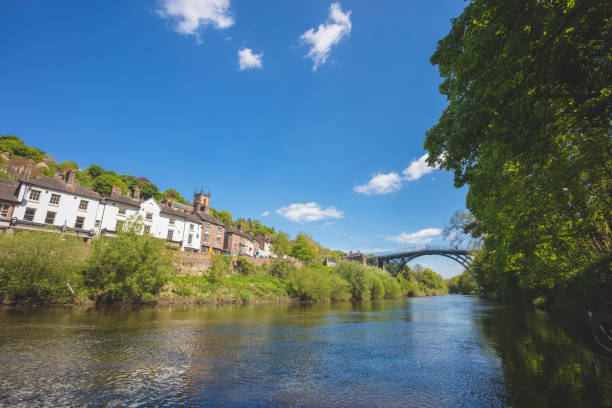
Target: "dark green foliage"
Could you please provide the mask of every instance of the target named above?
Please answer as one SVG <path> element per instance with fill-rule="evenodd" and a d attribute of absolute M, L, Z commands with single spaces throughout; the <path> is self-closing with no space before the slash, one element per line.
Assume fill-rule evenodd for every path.
<path fill-rule="evenodd" d="M 171 254 L 165 249 L 163 240 L 156 239 L 148 235 L 138 235 L 137 231 L 141 230 L 141 224 L 132 221 L 126 230 L 119 231 L 114 239 L 100 239 L 94 242 L 93 251 L 84 275 L 84 281 L 87 286 L 94 289 L 93 295 L 99 299 L 110 301 L 151 301 L 167 281 L 172 270 L 172 261 Z"/>
<path fill-rule="evenodd" d="M 32 303 L 67 300 L 74 298 L 67 284 L 72 286 L 75 291 L 79 291 L 80 285 L 80 273 L 85 264 L 87 248 L 83 242 L 73 237 L 53 233 L 18 231 L 13 234 L 0 233 L 0 299 L 5 298 L 18 303 Z"/>
<path fill-rule="evenodd" d="M 45 152 L 42 151 L 36 148 L 27 146 L 21 139 L 16 136 L 8 135 L 2 135 L 0 138 L 0 152 L 9 152 L 11 157 L 17 156 L 26 158 L 32 160 L 36 162 L 42 162 L 45 158 Z"/>
<path fill-rule="evenodd" d="M 402 294 L 410 297 L 421 296 L 442 295 L 448 293 L 448 286 L 441 276 L 430 269 L 421 267 L 420 265 L 415 265 L 414 269 L 411 269 L 406 266 L 396 275 L 396 281 L 401 288 Z"/>
<path fill-rule="evenodd" d="M 212 215 L 220 221 L 221 221 L 224 226 L 229 227 L 236 227 L 236 223 L 234 222 L 232 218 L 232 214 L 227 211 L 223 210 L 224 211 L 218 211 L 211 207 L 210 210 Z"/>
<path fill-rule="evenodd" d="M 92 189 L 98 193 L 103 196 L 110 196 L 113 186 L 119 186 L 124 194 L 127 193 L 128 189 L 126 185 L 122 179 L 116 174 L 109 172 L 101 175 L 94 180 L 92 184 Z"/>
<path fill-rule="evenodd" d="M 477 290 L 477 284 L 472 274 L 465 270 L 463 273 L 448 280 L 447 283 L 450 293 L 454 293 L 470 295 L 476 294 Z"/>
<path fill-rule="evenodd" d="M 95 179 L 98 177 L 102 174 L 106 172 L 101 166 L 97 165 L 93 164 L 95 165 L 92 165 L 86 169 L 85 168 L 85 172 L 91 179 Z"/>
<path fill-rule="evenodd" d="M 475 0 L 468 4 L 461 16 L 453 21 L 451 32 L 439 42 L 431 61 L 438 66 L 443 79 L 440 90 L 450 101 L 436 125 L 427 132 L 425 146 L 429 153 L 429 162 L 454 172 L 456 186 L 469 185 L 466 206 L 476 219 L 470 234 L 483 240 L 482 250 L 474 261 L 474 272 L 481 287 L 491 296 L 532 303 L 535 298 L 550 299 L 569 285 L 581 281 L 584 272 L 612 253 L 612 89 L 612 72 L 610 38 L 610 2 L 603 0 L 556 2 Z"/>

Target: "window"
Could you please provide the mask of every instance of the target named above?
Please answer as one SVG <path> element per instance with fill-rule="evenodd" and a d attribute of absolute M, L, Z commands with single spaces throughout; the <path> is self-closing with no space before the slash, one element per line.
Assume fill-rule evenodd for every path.
<path fill-rule="evenodd" d="M 123 225 L 124 221 L 118 220 L 116 223 L 115 231 L 119 231 L 123 229 Z"/>
<path fill-rule="evenodd" d="M 145 225 L 144 228 L 144 233 L 145 235 L 149 235 L 150 234 L 151 226 L 149 225 Z"/>
<path fill-rule="evenodd" d="M 169 225 L 174 226 L 175 224 L 175 220 L 173 219 L 169 219 Z"/>
<path fill-rule="evenodd" d="M 29 221 L 33 221 L 34 219 L 35 214 L 36 210 L 33 208 L 27 207 L 29 208 L 26 208 L 24 216 L 24 220 Z"/>
<path fill-rule="evenodd" d="M 76 229 L 83 229 L 85 218 L 86 217 L 80 216 L 78 217 L 76 217 L 75 228 Z"/>
<path fill-rule="evenodd" d="M 169 229 L 167 235 L 167 239 L 168 241 L 172 241 L 173 237 L 173 230 Z"/>
<path fill-rule="evenodd" d="M 39 201 L 41 193 L 41 191 L 40 190 L 32 189 L 30 192 L 29 199 L 32 201 Z"/>
<path fill-rule="evenodd" d="M 216 244 L 219 245 L 221 244 L 221 237 L 219 236 L 217 236 L 216 240 Z"/>
<path fill-rule="evenodd" d="M 147 212 L 146 215 L 145 219 L 148 221 L 152 221 L 153 217 L 153 213 L 149 212 Z"/>
<path fill-rule="evenodd" d="M 8 216 L 8 212 L 10 208 L 10 205 L 5 203 L 1 203 L 0 206 L 0 218 L 7 218 Z"/>
<path fill-rule="evenodd" d="M 95 223 L 95 228 L 99 228 L 101 223 L 101 222 L 100 220 L 96 220 Z"/>
<path fill-rule="evenodd" d="M 50 211 L 48 211 L 46 215 L 45 222 L 45 224 L 53 224 L 56 214 L 56 212 Z"/>
<path fill-rule="evenodd" d="M 124 208 L 119 208 L 118 215 L 121 216 L 125 216 L 126 214 L 126 209 Z"/>
<path fill-rule="evenodd" d="M 59 205 L 60 200 L 61 196 L 58 194 L 52 194 L 50 200 L 49 204 L 51 205 L 55 205 L 55 206 Z"/>
<path fill-rule="evenodd" d="M 223 227 L 222 226 L 218 226 L 218 232 L 220 235 L 223 231 Z"/>
<path fill-rule="evenodd" d="M 204 234 L 204 243 L 208 243 L 209 238 L 209 234 Z"/>
<path fill-rule="evenodd" d="M 190 231 L 194 231 L 194 224 L 190 224 L 189 227 Z"/>
<path fill-rule="evenodd" d="M 205 223 L 205 228 L 206 230 L 210 230 L 210 223 L 208 222 Z"/>
<path fill-rule="evenodd" d="M 79 204 L 79 210 L 84 211 L 86 211 L 88 207 L 88 201 L 84 200 L 81 200 Z"/>
<path fill-rule="evenodd" d="M 191 245 L 193 240 L 193 234 L 189 234 L 188 237 L 188 244 Z"/>

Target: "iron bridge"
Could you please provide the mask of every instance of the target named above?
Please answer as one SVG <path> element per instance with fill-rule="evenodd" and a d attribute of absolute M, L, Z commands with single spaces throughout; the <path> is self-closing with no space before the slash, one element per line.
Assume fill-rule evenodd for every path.
<path fill-rule="evenodd" d="M 438 255 L 446 257 L 455 261 L 465 268 L 472 275 L 469 265 L 473 255 L 471 251 L 462 249 L 450 248 L 419 248 L 417 249 L 399 250 L 395 252 L 382 255 L 376 255 L 378 266 L 384 269 L 384 264 L 387 263 L 394 264 L 400 267 L 400 268 L 416 258 L 429 255 Z"/>

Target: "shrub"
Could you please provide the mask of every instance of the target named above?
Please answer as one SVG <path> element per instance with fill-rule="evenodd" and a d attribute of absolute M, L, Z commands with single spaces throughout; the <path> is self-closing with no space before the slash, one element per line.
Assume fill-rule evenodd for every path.
<path fill-rule="evenodd" d="M 172 270 L 172 259 L 170 253 L 164 248 L 164 241 L 145 235 L 138 235 L 142 225 L 137 222 L 131 222 L 126 230 L 118 231 L 116 238 L 100 239 L 94 243 L 92 255 L 84 274 L 84 282 L 97 291 L 93 294 L 100 299 L 115 301 L 122 300 L 151 301 L 168 279 L 168 275 Z"/>
<path fill-rule="evenodd" d="M 81 287 L 79 271 L 83 268 L 88 250 L 87 246 L 76 238 L 53 233 L 22 231 L 18 231 L 11 235 L 0 233 L 0 297 L 5 297 L 17 302 L 27 302 L 32 303 L 56 300 L 67 300 L 73 297 L 68 285 L 78 292 Z"/>
<path fill-rule="evenodd" d="M 251 275 L 255 274 L 256 269 L 255 266 L 244 257 L 240 256 L 238 256 L 235 266 L 236 271 L 241 274 L 244 275 Z"/>
<path fill-rule="evenodd" d="M 294 292 L 300 299 L 307 300 L 345 300 L 351 298 L 351 287 L 349 283 L 336 274 L 329 268 L 322 265 L 310 265 L 292 271 L 289 278 Z"/>
<path fill-rule="evenodd" d="M 292 261 L 288 259 L 276 258 L 271 264 L 269 273 L 273 276 L 284 279 L 287 279 L 293 271 L 297 269 Z"/>
<path fill-rule="evenodd" d="M 211 257 L 211 264 L 208 270 L 208 277 L 211 282 L 216 282 L 232 271 L 231 266 L 234 258 L 230 255 L 225 255 L 213 254 Z"/>

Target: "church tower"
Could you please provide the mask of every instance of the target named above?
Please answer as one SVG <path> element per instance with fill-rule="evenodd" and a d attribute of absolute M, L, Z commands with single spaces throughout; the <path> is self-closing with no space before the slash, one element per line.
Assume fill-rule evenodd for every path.
<path fill-rule="evenodd" d="M 193 213 L 209 213 L 210 205 L 210 200 L 211 192 L 205 193 L 202 188 L 199 193 L 194 193 L 193 208 Z"/>

